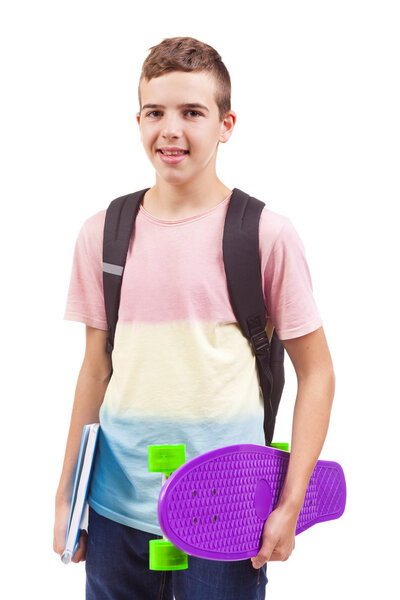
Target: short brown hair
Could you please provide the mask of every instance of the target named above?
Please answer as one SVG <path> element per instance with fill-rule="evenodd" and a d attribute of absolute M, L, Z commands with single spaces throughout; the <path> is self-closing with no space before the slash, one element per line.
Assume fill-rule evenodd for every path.
<path fill-rule="evenodd" d="M 163 39 L 158 45 L 149 48 L 150 53 L 143 63 L 138 89 L 139 106 L 141 110 L 140 84 L 143 79 L 148 81 L 172 71 L 199 72 L 205 71 L 211 73 L 216 82 L 216 91 L 215 100 L 219 110 L 219 121 L 223 120 L 226 114 L 231 108 L 231 83 L 229 73 L 217 51 L 209 45 L 191 37 L 175 37 Z"/>

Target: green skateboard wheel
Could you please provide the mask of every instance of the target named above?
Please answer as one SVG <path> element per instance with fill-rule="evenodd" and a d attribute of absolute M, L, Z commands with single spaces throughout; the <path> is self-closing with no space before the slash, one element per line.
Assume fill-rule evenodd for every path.
<path fill-rule="evenodd" d="M 180 444 L 178 445 L 152 445 L 148 446 L 148 460 L 149 472 L 159 472 L 164 473 L 168 476 L 182 465 L 185 463 L 185 444 Z"/>
<path fill-rule="evenodd" d="M 149 540 L 149 566 L 150 570 L 156 570 L 167 571 L 188 569 L 188 555 L 174 546 L 171 542 L 162 539 Z"/>
<path fill-rule="evenodd" d="M 271 447 L 275 448 L 289 452 L 289 444 L 287 443 L 271 443 L 270 446 Z"/>

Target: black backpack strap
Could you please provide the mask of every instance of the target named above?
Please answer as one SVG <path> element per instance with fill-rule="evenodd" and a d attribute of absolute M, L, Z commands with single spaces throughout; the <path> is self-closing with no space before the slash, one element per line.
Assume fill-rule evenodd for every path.
<path fill-rule="evenodd" d="M 238 188 L 234 188 L 226 216 L 223 239 L 223 256 L 229 294 L 233 310 L 243 335 L 250 341 L 256 358 L 260 384 L 264 401 L 264 428 L 266 444 L 271 444 L 276 415 L 283 387 L 283 346 L 275 331 L 270 344 L 266 331 L 266 321 L 264 297 L 261 275 L 261 265 L 259 251 L 259 224 L 261 213 L 265 204 L 259 200 L 250 196 Z M 276 378 L 275 395 L 273 394 L 274 380 Z M 275 369 L 277 377 L 272 374 Z"/>
<path fill-rule="evenodd" d="M 107 340 L 106 351 L 111 355 L 114 343 L 114 339 L 120 301 L 121 283 L 129 245 L 139 207 L 145 193 L 150 187 L 139 191 L 116 198 L 110 204 L 106 212 L 103 237 L 103 285 L 105 308 L 109 332 Z"/>

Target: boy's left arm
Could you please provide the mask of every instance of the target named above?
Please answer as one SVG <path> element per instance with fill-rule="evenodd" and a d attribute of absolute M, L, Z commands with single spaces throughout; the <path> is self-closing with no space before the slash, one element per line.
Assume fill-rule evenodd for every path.
<path fill-rule="evenodd" d="M 295 369 L 298 382 L 297 396 L 294 410 L 290 458 L 287 473 L 278 503 L 265 522 L 262 537 L 262 545 L 256 557 L 251 558 L 254 568 L 260 568 L 267 561 L 279 560 L 284 561 L 288 559 L 295 545 L 295 533 L 298 516 L 302 507 L 305 495 L 310 478 L 323 446 L 327 433 L 335 388 L 335 375 L 329 350 L 323 328 L 319 327 L 316 331 L 298 338 L 282 341 Z"/>

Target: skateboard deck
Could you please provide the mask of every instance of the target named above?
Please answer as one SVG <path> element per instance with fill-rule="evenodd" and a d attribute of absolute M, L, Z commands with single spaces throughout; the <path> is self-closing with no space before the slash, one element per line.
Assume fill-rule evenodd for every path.
<path fill-rule="evenodd" d="M 213 560 L 230 561 L 247 559 L 256 555 L 260 547 L 264 522 L 277 504 L 288 466 L 291 453 L 271 447 L 247 444 L 223 447 L 203 454 L 182 465 L 171 474 L 162 487 L 158 501 L 158 520 L 164 535 L 176 548 L 190 555 Z M 296 535 L 317 523 L 339 518 L 344 512 L 346 500 L 346 483 L 342 467 L 336 462 L 319 460 L 314 468 L 297 522 Z"/>

